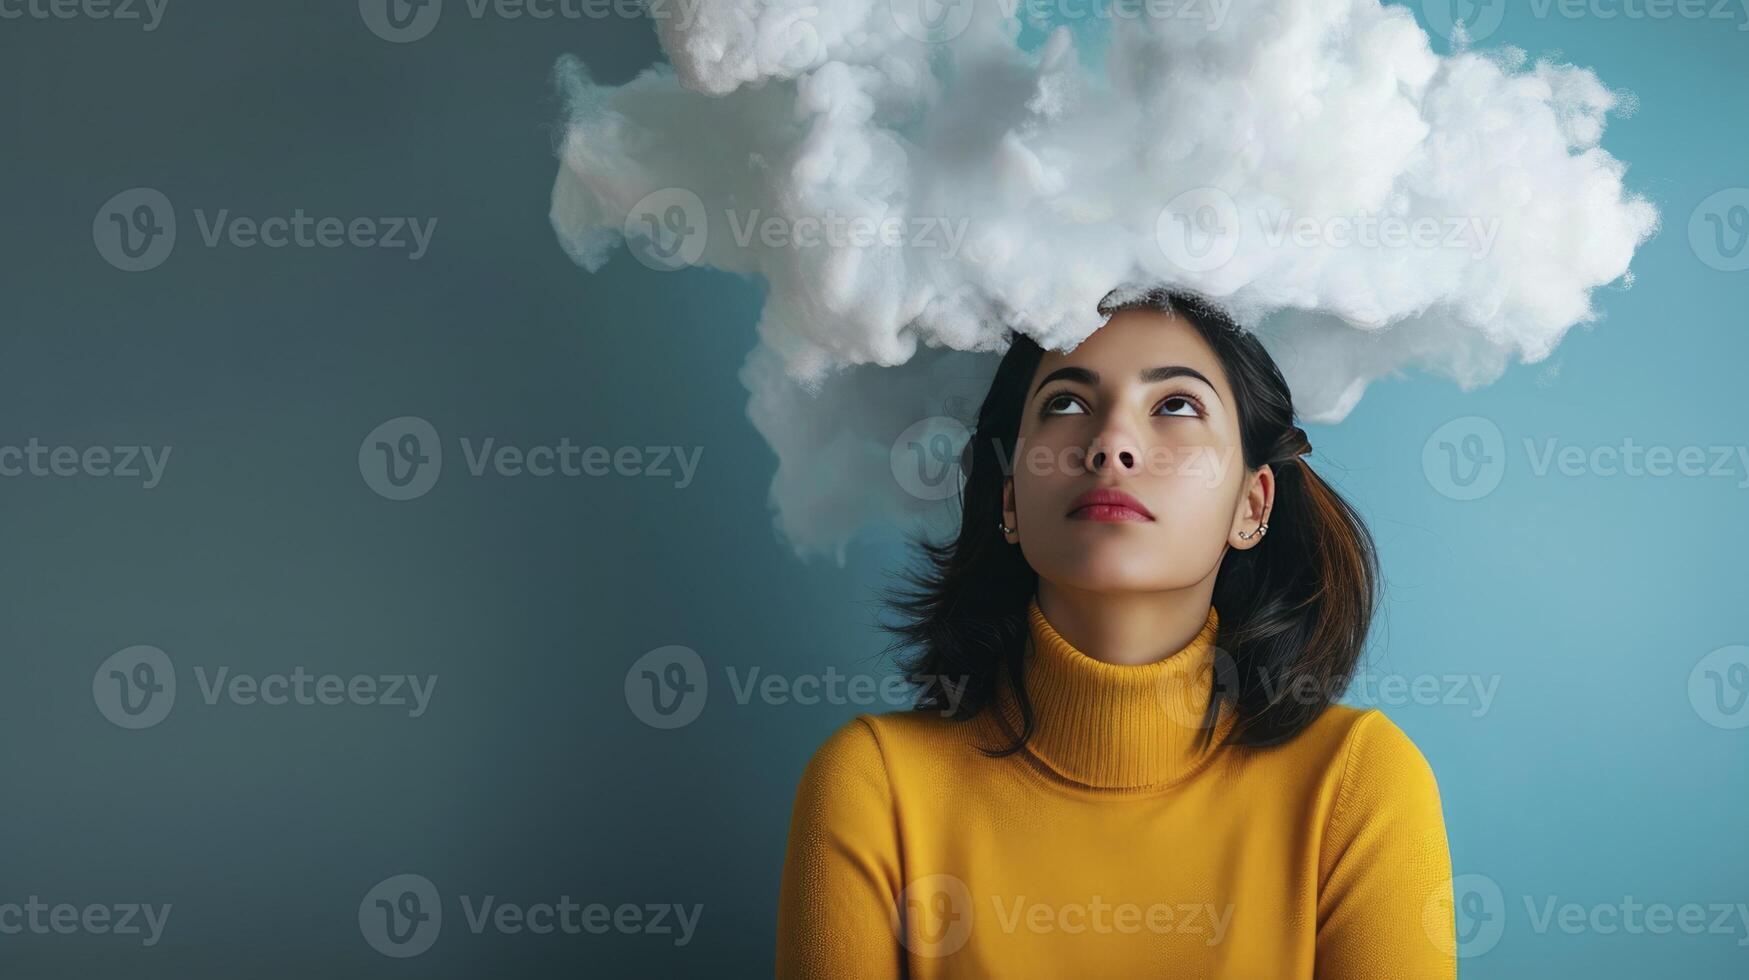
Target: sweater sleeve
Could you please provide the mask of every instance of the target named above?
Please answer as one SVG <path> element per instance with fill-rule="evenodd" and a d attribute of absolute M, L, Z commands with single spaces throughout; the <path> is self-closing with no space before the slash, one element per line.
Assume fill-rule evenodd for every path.
<path fill-rule="evenodd" d="M 1318 896 L 1315 966 L 1316 978 L 1391 978 L 1397 980 L 1450 980 L 1457 975 L 1450 857 L 1438 788 L 1430 766 L 1413 742 L 1385 715 L 1373 708 L 1365 712 L 1348 735 L 1339 786 L 1320 851 L 1320 887 Z"/>
<path fill-rule="evenodd" d="M 903 958 L 894 923 L 900 871 L 894 808 L 883 756 L 872 726 L 860 716 L 842 725 L 817 750 L 802 774 L 793 808 L 779 898 L 776 973 L 779 980 L 852 977 L 877 979 L 901 977 Z"/>

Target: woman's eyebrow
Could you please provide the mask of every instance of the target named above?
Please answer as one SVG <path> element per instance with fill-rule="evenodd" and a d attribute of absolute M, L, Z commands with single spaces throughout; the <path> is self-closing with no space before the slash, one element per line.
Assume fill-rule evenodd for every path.
<path fill-rule="evenodd" d="M 1145 384 L 1158 382 L 1181 376 L 1188 376 L 1200 381 L 1212 390 L 1215 386 L 1199 371 L 1184 365 L 1167 365 L 1143 369 L 1138 375 L 1139 380 Z M 1064 366 L 1043 377 L 1035 390 L 1035 394 L 1049 383 L 1059 379 L 1079 382 L 1096 387 L 1100 378 L 1098 372 L 1080 366 Z"/>

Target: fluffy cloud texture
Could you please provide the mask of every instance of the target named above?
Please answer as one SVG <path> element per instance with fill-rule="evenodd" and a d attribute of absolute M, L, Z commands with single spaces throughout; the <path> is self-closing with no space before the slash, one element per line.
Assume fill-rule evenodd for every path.
<path fill-rule="evenodd" d="M 1305 421 L 1339 422 L 1375 379 L 1409 368 L 1449 377 L 1468 389 L 1498 378 L 1510 362 L 1545 359 L 1570 327 L 1596 318 L 1592 290 L 1629 276 L 1632 253 L 1659 225 L 1655 208 L 1623 188 L 1624 164 L 1598 147 L 1608 115 L 1630 108 L 1585 68 L 1530 60 L 1516 50 L 1435 52 L 1410 9 L 1369 0 L 1243 0 L 1187 4 L 1118 0 L 1050 6 L 1058 14 L 1099 15 L 1056 25 L 1011 0 L 714 0 L 686 11 L 651 8 L 669 60 L 621 86 L 598 86 L 575 59 L 558 65 L 569 113 L 550 215 L 563 246 L 585 269 L 598 270 L 623 243 L 655 267 L 708 266 L 759 277 L 769 286 L 755 348 L 741 369 L 752 420 L 780 457 L 772 494 L 779 529 L 799 552 L 835 555 L 867 524 L 941 516 L 952 501 L 906 477 L 895 439 L 937 446 L 950 417 L 969 419 L 1011 330 L 1068 350 L 1104 323 L 1096 304 L 1114 288 L 1161 284 L 1207 295 L 1264 337 L 1283 368 Z"/>

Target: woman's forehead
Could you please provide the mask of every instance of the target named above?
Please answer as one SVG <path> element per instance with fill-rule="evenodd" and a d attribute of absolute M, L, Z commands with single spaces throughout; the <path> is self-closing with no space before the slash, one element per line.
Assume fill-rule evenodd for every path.
<path fill-rule="evenodd" d="M 1218 359 L 1194 324 L 1177 314 L 1151 309 L 1123 309 L 1114 313 L 1109 321 L 1070 351 L 1047 350 L 1038 367 L 1040 373 L 1071 365 L 1099 369 L 1103 379 L 1107 371 L 1121 371 L 1124 379 L 1145 368 L 1169 365 L 1183 365 L 1195 368 L 1218 384 L 1224 383 Z"/>

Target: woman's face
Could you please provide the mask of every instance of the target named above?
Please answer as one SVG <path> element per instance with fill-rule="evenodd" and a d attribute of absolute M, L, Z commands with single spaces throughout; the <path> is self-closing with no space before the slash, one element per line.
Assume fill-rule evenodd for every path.
<path fill-rule="evenodd" d="M 1062 587 L 1096 592 L 1181 590 L 1207 581 L 1209 589 L 1227 547 L 1248 549 L 1261 538 L 1240 539 L 1237 532 L 1253 532 L 1266 514 L 1273 495 L 1273 476 L 1267 465 L 1250 474 L 1245 470 L 1235 398 L 1214 353 L 1193 325 L 1175 314 L 1145 309 L 1122 309 L 1069 354 L 1047 350 L 1028 386 L 1012 473 L 1004 492 L 1004 522 L 1039 576 Z M 1126 495 L 1133 507 L 1122 503 L 1088 506 L 1087 494 L 1100 490 Z"/>

